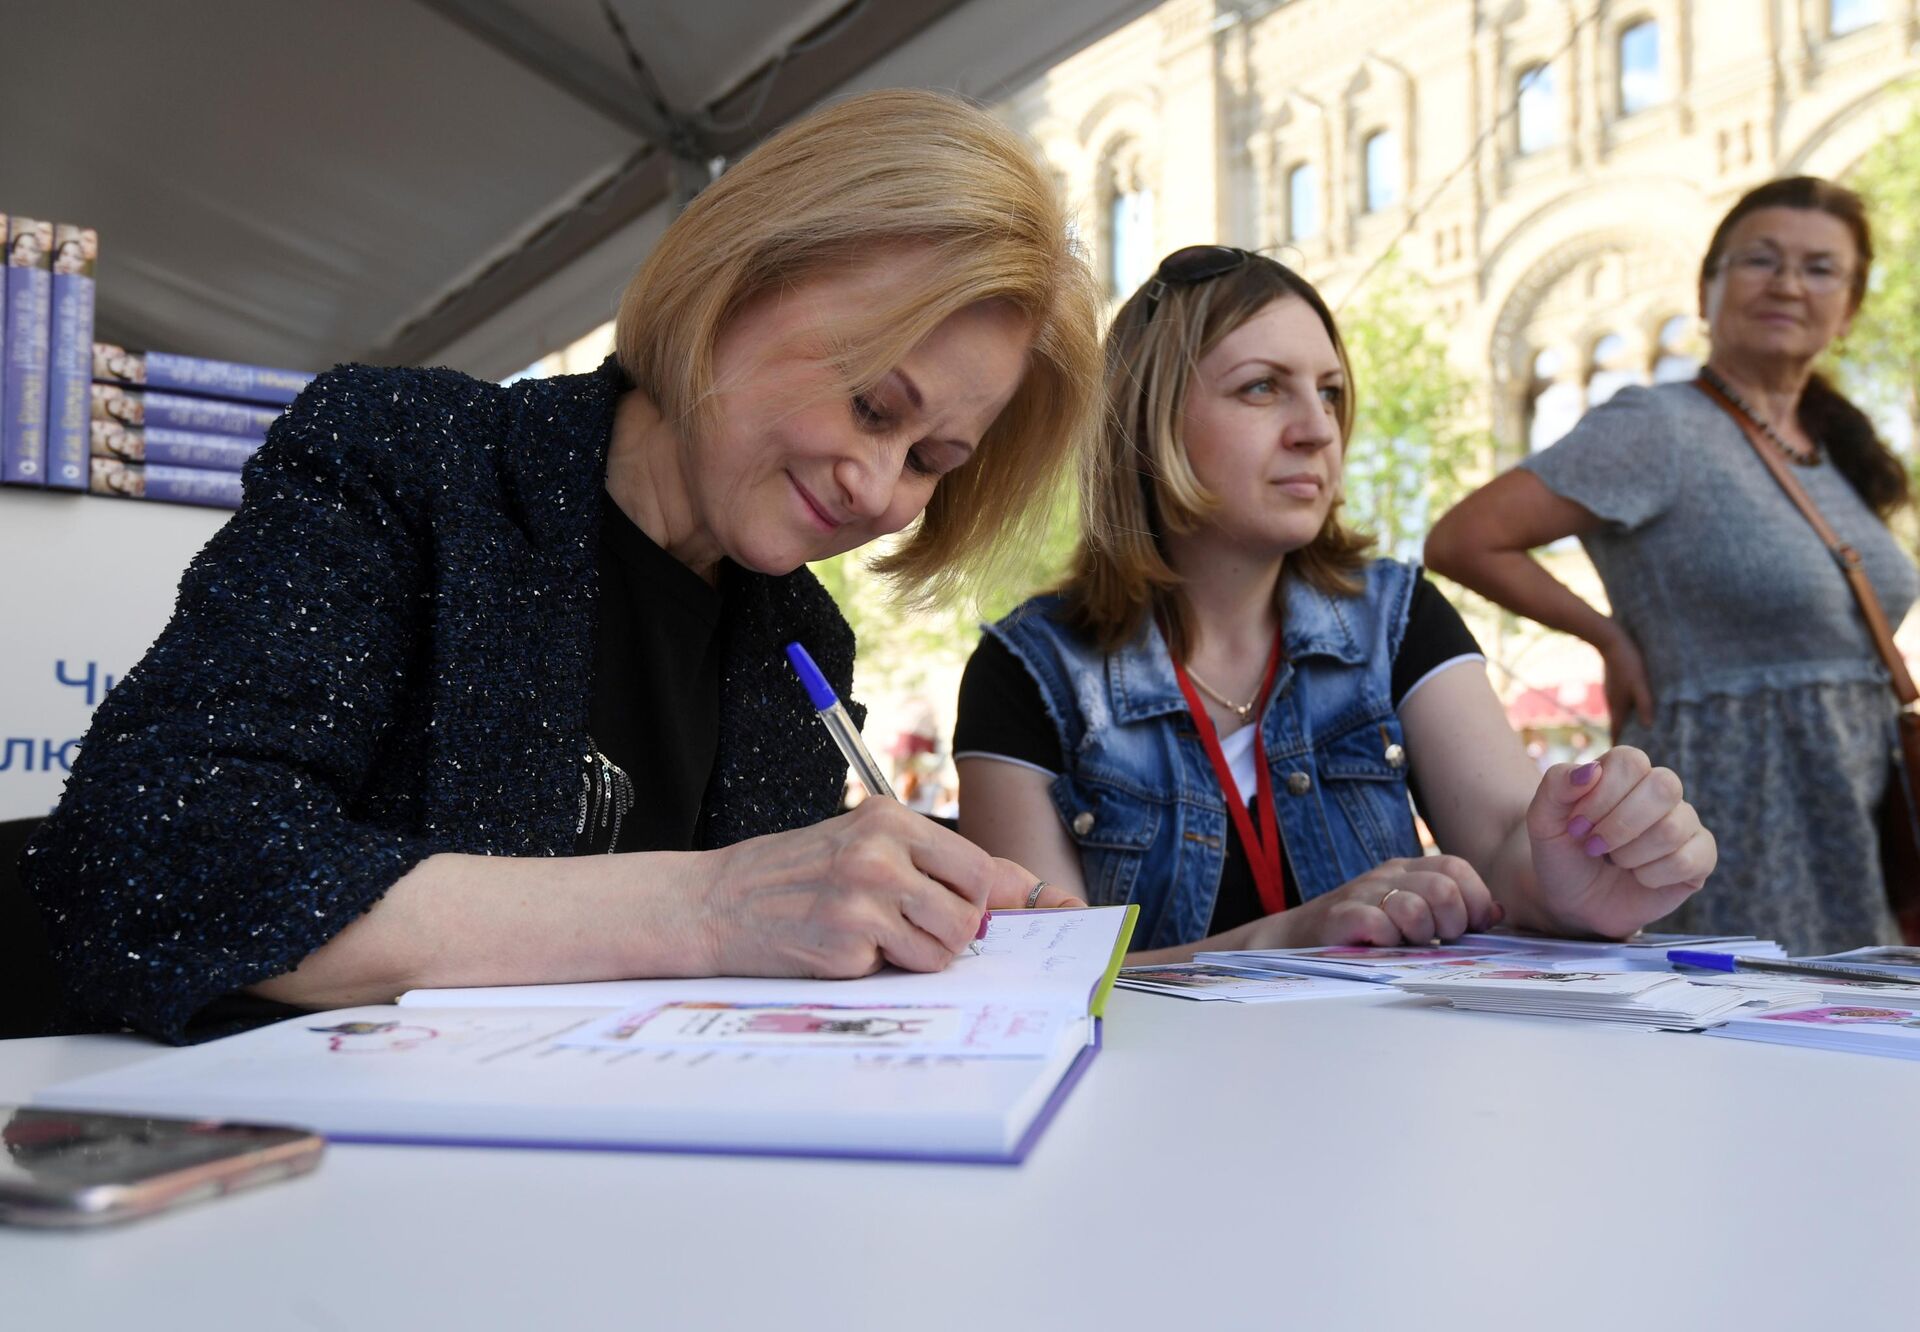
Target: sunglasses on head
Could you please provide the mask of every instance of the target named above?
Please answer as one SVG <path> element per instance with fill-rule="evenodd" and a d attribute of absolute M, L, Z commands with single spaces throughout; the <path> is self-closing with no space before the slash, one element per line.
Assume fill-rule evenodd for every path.
<path fill-rule="evenodd" d="M 1261 257 L 1250 251 L 1226 245 L 1204 244 L 1184 247 L 1165 256 L 1146 285 L 1146 299 L 1142 317 L 1150 318 L 1170 285 L 1193 285 L 1225 275 Z"/>

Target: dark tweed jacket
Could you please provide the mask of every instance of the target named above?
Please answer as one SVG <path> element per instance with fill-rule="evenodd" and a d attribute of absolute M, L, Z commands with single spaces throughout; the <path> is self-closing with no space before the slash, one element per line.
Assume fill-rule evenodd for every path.
<path fill-rule="evenodd" d="M 615 402 L 628 383 L 612 361 L 595 373 L 499 387 L 450 372 L 344 366 L 318 378 L 289 409 L 245 471 L 245 504 L 187 569 L 170 625 L 98 709 L 61 801 L 22 861 L 77 1017 L 128 1024 L 174 1041 L 209 1000 L 287 970 L 363 912 L 418 861 L 439 851 L 555 857 L 573 852 L 582 786 L 595 613 L 598 506 Z M 720 744 L 696 839 L 705 848 L 817 821 L 837 810 L 845 766 L 783 659 L 783 644 L 801 638 L 845 697 L 852 671 L 853 635 L 825 590 L 804 570 L 779 578 L 742 573 L 731 585 L 724 633 Z"/>

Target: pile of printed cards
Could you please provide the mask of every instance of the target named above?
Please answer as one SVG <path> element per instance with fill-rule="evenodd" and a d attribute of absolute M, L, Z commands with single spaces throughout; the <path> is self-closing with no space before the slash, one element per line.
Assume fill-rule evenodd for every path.
<path fill-rule="evenodd" d="M 1336 945 L 1294 949 L 1199 953 L 1191 964 L 1124 968 L 1117 983 L 1128 988 L 1191 998 L 1252 1002 L 1393 989 L 1445 1001 L 1464 1010 L 1579 1019 L 1653 1029 L 1704 1031 L 1744 1039 L 1920 1058 L 1920 948 L 1874 947 L 1814 960 L 1882 971 L 1888 980 L 1739 971 L 1676 974 L 1667 959 L 1668 949 L 1687 948 L 1754 958 L 1784 958 L 1776 942 L 1747 936 L 1642 935 L 1621 943 L 1495 934 L 1471 934 L 1445 945 L 1382 947 Z"/>
<path fill-rule="evenodd" d="M 1208 962 L 1191 962 L 1160 965 L 1141 965 L 1121 968 L 1115 981 L 1116 987 L 1195 1000 L 1259 1003 L 1380 993 L 1373 985 L 1299 974 L 1283 974 Z"/>
<path fill-rule="evenodd" d="M 1721 1024 L 1738 1013 L 1800 1007 L 1819 1002 L 1818 989 L 1774 984 L 1752 988 L 1739 983 L 1698 984 L 1671 973 L 1540 968 L 1522 963 L 1479 967 L 1453 975 L 1425 975 L 1396 980 L 1395 987 L 1410 993 L 1445 999 L 1457 1008 L 1537 1016 L 1564 1017 L 1674 1030 L 1701 1030 Z"/>
<path fill-rule="evenodd" d="M 1811 990 L 1819 995 L 1820 1002 L 1839 1005 L 1868 1004 L 1891 1008 L 1920 1009 L 1920 984 L 1890 980 L 1879 982 L 1858 979 L 1807 975 L 1795 976 L 1783 973 L 1763 974 L 1753 972 L 1725 973 L 1686 972 L 1686 978 L 1697 984 L 1718 984 L 1735 985 L 1751 993 L 1763 994 L 1774 988 L 1788 994 L 1801 994 Z"/>
<path fill-rule="evenodd" d="M 1911 1008 L 1869 1004 L 1830 1004 L 1798 1005 L 1786 1010 L 1738 1016 L 1710 1034 L 1737 1039 L 1920 1060 L 1920 1014 Z"/>
<path fill-rule="evenodd" d="M 1551 970 L 1581 968 L 1611 972 L 1626 971 L 1672 975 L 1666 953 L 1669 948 L 1702 948 L 1749 957 L 1785 957 L 1777 942 L 1744 936 L 1639 935 L 1626 942 L 1575 940 L 1493 933 L 1464 935 L 1455 943 L 1427 946 L 1374 947 L 1362 945 L 1335 945 L 1293 949 L 1198 953 L 1195 962 L 1270 973 L 1322 976 L 1378 984 L 1392 984 L 1409 978 L 1470 973 L 1495 961 Z"/>
<path fill-rule="evenodd" d="M 1488 959 L 1523 956 L 1532 961 L 1545 956 L 1529 950 L 1519 951 L 1507 943 L 1471 944 L 1464 942 L 1431 946 L 1372 947 L 1363 945 L 1331 945 L 1312 948 L 1196 953 L 1195 962 L 1269 974 L 1324 977 L 1376 985 L 1388 984 L 1407 977 L 1468 967 Z"/>

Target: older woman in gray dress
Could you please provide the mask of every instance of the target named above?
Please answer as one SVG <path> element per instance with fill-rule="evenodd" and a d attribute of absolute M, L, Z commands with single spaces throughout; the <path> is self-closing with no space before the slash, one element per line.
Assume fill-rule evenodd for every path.
<path fill-rule="evenodd" d="M 1625 389 L 1586 416 L 1566 438 L 1483 487 L 1440 520 L 1425 547 L 1429 565 L 1516 612 L 1589 641 L 1602 653 L 1615 732 L 1679 774 L 1721 851 L 1718 872 L 1664 927 L 1773 936 L 1797 953 L 1820 952 L 1894 939 L 1875 830 L 1878 807 L 1886 792 L 1892 695 L 1856 602 L 1821 541 L 1754 453 L 1739 424 L 1693 383 Z M 1887 518 L 1910 500 L 1905 471 L 1862 413 L 1813 369 L 1816 360 L 1849 326 L 1867 290 L 1872 240 L 1859 197 L 1829 181 L 1803 177 L 1771 181 L 1742 197 L 1717 228 L 1702 264 L 1698 294 L 1713 348 L 1700 377 L 1720 389 L 1794 466 L 1794 474 L 1841 538 L 1856 547 L 1891 622 L 1898 625 L 1920 589 L 1920 575 L 1887 529 Z M 1528 552 L 1570 534 L 1580 537 L 1606 587 L 1612 615 L 1596 610 L 1551 576 Z"/>

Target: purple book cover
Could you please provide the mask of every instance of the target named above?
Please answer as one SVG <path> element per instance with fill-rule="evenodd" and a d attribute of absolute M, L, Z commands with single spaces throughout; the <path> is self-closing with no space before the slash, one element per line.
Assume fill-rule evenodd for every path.
<path fill-rule="evenodd" d="M 4 419 L 0 421 L 0 482 L 41 487 L 46 483 L 49 348 L 53 227 L 50 223 L 17 216 L 9 220 L 5 320 L 7 328 L 4 373 Z"/>
<path fill-rule="evenodd" d="M 92 377 L 104 382 L 256 403 L 288 405 L 314 377 L 311 373 L 158 352 L 131 351 L 112 344 L 94 343 Z"/>
<path fill-rule="evenodd" d="M 92 457 L 234 472 L 238 472 L 259 446 L 257 442 L 219 435 L 170 430 L 158 427 L 125 426 L 114 422 L 97 420 L 90 422 L 90 450 Z"/>
<path fill-rule="evenodd" d="M 95 305 L 95 267 L 99 245 L 95 230 L 64 223 L 56 225 L 51 284 L 52 314 L 49 378 L 49 417 L 47 485 L 60 489 L 85 490 L 89 484 L 91 348 Z"/>
<path fill-rule="evenodd" d="M 7 337 L 6 336 L 6 264 L 0 260 L 0 420 L 4 420 L 6 409 L 5 376 Z M 8 215 L 0 211 L 0 239 L 8 236 Z"/>
<path fill-rule="evenodd" d="M 256 441 L 263 441 L 272 422 L 281 414 L 282 408 L 227 402 L 97 383 L 91 386 L 92 419 L 207 434 L 217 434 Z"/>
<path fill-rule="evenodd" d="M 241 478 L 238 473 L 187 467 L 133 463 L 98 457 L 91 459 L 91 491 L 96 494 L 233 509 L 240 507 L 242 493 Z"/>

